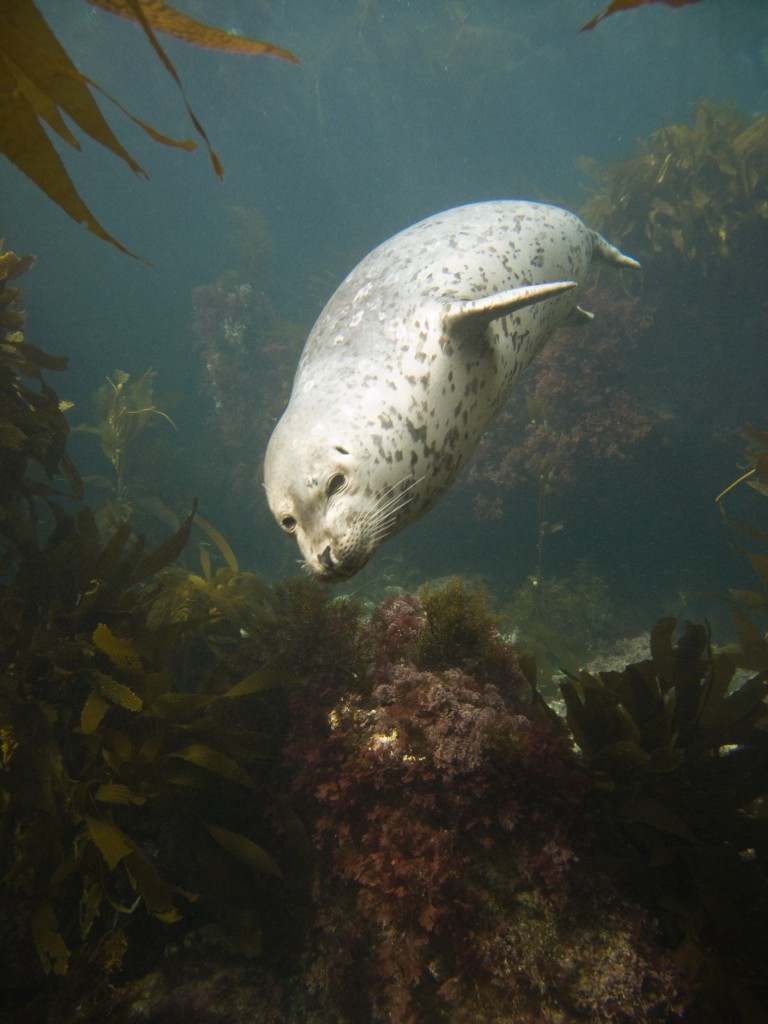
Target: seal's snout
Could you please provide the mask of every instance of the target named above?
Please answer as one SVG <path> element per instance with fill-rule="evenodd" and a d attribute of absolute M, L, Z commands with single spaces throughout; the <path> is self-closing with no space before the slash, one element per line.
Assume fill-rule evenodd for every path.
<path fill-rule="evenodd" d="M 333 571 L 335 567 L 335 564 L 331 555 L 330 546 L 328 545 L 318 557 L 320 564 L 329 571 Z"/>

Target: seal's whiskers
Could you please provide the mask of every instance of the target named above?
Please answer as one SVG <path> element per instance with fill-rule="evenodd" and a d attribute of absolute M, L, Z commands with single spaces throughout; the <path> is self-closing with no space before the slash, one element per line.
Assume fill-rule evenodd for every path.
<path fill-rule="evenodd" d="M 412 491 L 424 478 L 423 476 L 414 480 L 398 493 L 391 493 L 402 485 L 403 481 L 408 478 L 403 478 L 388 488 L 379 496 L 372 499 L 362 513 L 359 520 L 359 526 L 370 541 L 378 542 L 385 536 L 403 508 L 410 504 L 414 496 Z"/>

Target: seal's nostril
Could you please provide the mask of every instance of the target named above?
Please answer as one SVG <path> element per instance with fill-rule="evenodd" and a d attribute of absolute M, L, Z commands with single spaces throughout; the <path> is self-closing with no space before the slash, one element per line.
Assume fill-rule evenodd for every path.
<path fill-rule="evenodd" d="M 330 570 L 334 570 L 334 563 L 332 558 L 329 545 L 324 550 L 318 557 L 319 562 L 326 568 Z"/>

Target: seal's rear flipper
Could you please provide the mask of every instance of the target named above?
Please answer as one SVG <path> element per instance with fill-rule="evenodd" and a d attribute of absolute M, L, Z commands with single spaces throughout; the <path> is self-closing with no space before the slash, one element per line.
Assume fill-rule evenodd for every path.
<path fill-rule="evenodd" d="M 641 264 L 631 257 L 623 253 L 615 246 L 610 243 L 597 232 L 592 230 L 593 242 L 593 256 L 615 266 L 622 267 L 641 268 Z"/>
<path fill-rule="evenodd" d="M 524 286 L 495 293 L 476 299 L 446 303 L 443 309 L 443 321 L 445 332 L 452 335 L 469 332 L 477 336 L 493 321 L 536 303 L 559 295 L 576 287 L 578 283 L 571 280 Z"/>

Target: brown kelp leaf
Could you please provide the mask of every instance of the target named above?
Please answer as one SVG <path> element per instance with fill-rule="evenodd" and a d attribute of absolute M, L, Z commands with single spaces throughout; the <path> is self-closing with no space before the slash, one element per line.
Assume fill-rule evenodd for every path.
<path fill-rule="evenodd" d="M 765 671 L 768 667 L 768 644 L 761 629 L 753 622 L 742 608 L 735 606 L 732 610 L 733 617 L 742 651 L 739 658 L 740 663 L 747 668 L 759 671 Z"/>
<path fill-rule="evenodd" d="M 219 531 L 210 523 L 197 513 L 194 518 L 197 525 L 201 527 L 204 531 L 216 545 L 230 570 L 234 573 L 238 573 L 239 567 L 236 557 L 230 545 Z M 210 562 L 208 564 L 208 572 L 205 572 L 205 565 L 203 566 L 206 579 L 211 579 Z"/>
<path fill-rule="evenodd" d="M 162 144 L 194 150 L 193 141 L 171 139 L 132 114 L 91 79 L 79 72 L 31 0 L 4 0 L 0 7 L 0 150 L 74 220 L 85 225 L 93 234 L 129 255 L 134 255 L 106 231 L 82 200 L 42 125 L 43 121 L 73 148 L 81 148 L 65 117 L 126 162 L 134 172 L 147 176 L 113 133 L 93 97 L 92 90 L 98 89 L 149 135 Z M 156 53 L 177 84 L 193 124 L 206 145 L 217 174 L 221 177 L 224 172 L 203 128 L 188 104 L 177 72 L 155 37 L 152 26 L 199 45 L 248 54 L 269 54 L 297 62 L 290 52 L 257 40 L 249 40 L 203 24 L 156 0 L 90 0 L 94 5 L 139 22 Z"/>
<path fill-rule="evenodd" d="M 29 270 L 34 264 L 36 259 L 34 255 L 30 254 L 26 254 L 20 257 L 11 251 L 0 253 L 0 281 L 4 281 L 14 279 Z"/>
<path fill-rule="evenodd" d="M 667 681 L 675 678 L 676 658 L 672 642 L 677 620 L 673 617 L 665 617 L 658 620 L 651 632 L 651 653 L 654 666 L 661 679 Z"/>
<path fill-rule="evenodd" d="M 153 29 L 202 47 L 253 55 L 268 55 L 283 58 L 294 64 L 299 63 L 298 58 L 289 51 L 266 42 L 237 35 L 199 21 L 158 0 L 139 0 L 141 9 L 147 21 Z M 92 5 L 131 20 L 138 20 L 135 9 L 136 4 L 130 0 L 86 0 Z"/>
<path fill-rule="evenodd" d="M 176 83 L 193 125 L 207 147 L 210 158 L 217 176 L 223 179 L 223 168 L 214 150 L 202 125 L 197 118 L 188 101 L 180 78 L 174 66 L 160 44 L 153 30 L 155 24 L 164 31 L 171 31 L 170 26 L 177 29 L 171 33 L 177 35 L 182 26 L 184 31 L 205 35 L 209 27 L 184 16 L 159 0 L 96 0 L 95 5 L 136 21 L 140 24 L 156 54 Z M 259 54 L 266 51 L 258 49 Z M 241 38 L 233 36 L 233 40 Z M 229 33 L 222 33 L 225 37 Z"/>
<path fill-rule="evenodd" d="M 105 230 L 80 197 L 61 160 L 22 92 L 17 89 L 16 78 L 0 50 L 0 122 L 4 126 L 0 138 L 0 151 L 40 188 L 76 222 L 84 224 L 92 233 L 129 255 L 134 255 Z M 2 9 L 0 5 L 0 39 L 2 39 Z"/>
<path fill-rule="evenodd" d="M 621 804 L 619 814 L 627 823 L 641 823 L 662 831 L 693 842 L 696 838 L 688 825 L 672 808 L 653 798 L 640 795 L 630 797 Z"/>
<path fill-rule="evenodd" d="M 127 686 L 100 672 L 95 672 L 94 675 L 98 682 L 100 695 L 126 710 L 137 712 L 142 710 L 143 704 L 142 698 Z"/>
<path fill-rule="evenodd" d="M 58 929 L 58 924 L 54 910 L 51 904 L 47 902 L 41 904 L 34 908 L 31 918 L 32 934 L 38 956 L 45 972 L 50 974 L 63 975 L 67 973 L 70 953 Z"/>
<path fill-rule="evenodd" d="M 92 95 L 86 80 L 71 61 L 67 53 L 31 0 L 5 0 L 0 7 L 1 44 L 0 54 L 15 79 L 18 91 L 24 94 L 28 104 L 37 118 L 43 117 L 69 144 L 79 148 L 79 144 L 59 115 L 59 109 L 96 141 L 120 157 L 136 173 L 147 177 L 142 168 L 130 155 L 115 136 Z M 27 81 L 33 83 L 34 91 L 27 89 Z M 41 105 L 38 110 L 33 105 L 39 100 Z M 55 111 L 53 120 L 47 116 Z"/>
<path fill-rule="evenodd" d="M 105 624 L 100 623 L 93 632 L 92 639 L 96 647 L 108 656 L 112 664 L 129 674 L 136 674 L 142 671 L 142 663 L 131 641 L 115 636 Z"/>
<path fill-rule="evenodd" d="M 254 788 L 254 784 L 246 772 L 236 761 L 219 751 L 203 743 L 196 743 L 171 753 L 169 757 L 180 758 L 206 770 L 222 776 L 249 788 Z"/>
<path fill-rule="evenodd" d="M 94 794 L 94 799 L 101 802 L 117 805 L 143 805 L 146 801 L 146 797 L 140 794 L 135 793 L 126 786 L 118 783 L 104 783 L 97 788 Z"/>
<path fill-rule="evenodd" d="M 86 699 L 82 710 L 79 731 L 83 734 L 87 735 L 93 733 L 97 729 L 110 707 L 109 702 L 103 699 L 99 694 L 92 692 Z"/>
<path fill-rule="evenodd" d="M 290 678 L 284 671 L 277 669 L 261 669 L 253 673 L 249 674 L 218 697 L 225 698 L 230 698 L 259 693 L 266 690 L 283 686 L 290 682 Z"/>
<path fill-rule="evenodd" d="M 284 877 L 282 872 L 272 857 L 259 845 L 246 837 L 219 826 L 206 822 L 205 826 L 210 835 L 226 850 L 245 863 L 259 871 L 267 873 L 281 879 Z"/>
<path fill-rule="evenodd" d="M 102 855 L 110 870 L 114 869 L 118 863 L 134 851 L 135 847 L 117 827 L 104 819 L 86 816 L 85 820 L 89 836 Z"/>
<path fill-rule="evenodd" d="M 126 856 L 124 864 L 133 885 L 149 911 L 159 919 L 166 923 L 172 923 L 179 920 L 181 915 L 174 905 L 172 895 L 176 890 L 162 878 L 148 859 L 141 851 L 134 849 Z"/>
<path fill-rule="evenodd" d="M 612 773 L 630 771 L 648 764 L 651 759 L 650 755 L 637 743 L 630 740 L 621 740 L 602 746 L 591 763 L 598 770 L 604 770 Z"/>
<path fill-rule="evenodd" d="M 668 6 L 675 7 L 679 7 L 698 2 L 701 0 L 613 0 L 606 8 L 587 23 L 580 30 L 581 32 L 593 29 L 597 24 L 605 18 L 620 11 L 624 11 L 648 4 L 653 3 L 663 3 Z"/>
<path fill-rule="evenodd" d="M 144 554 L 137 567 L 133 582 L 138 583 L 167 566 L 177 558 L 187 543 L 197 507 L 197 501 L 194 500 L 192 510 L 187 518 L 176 532 L 152 550 Z"/>

